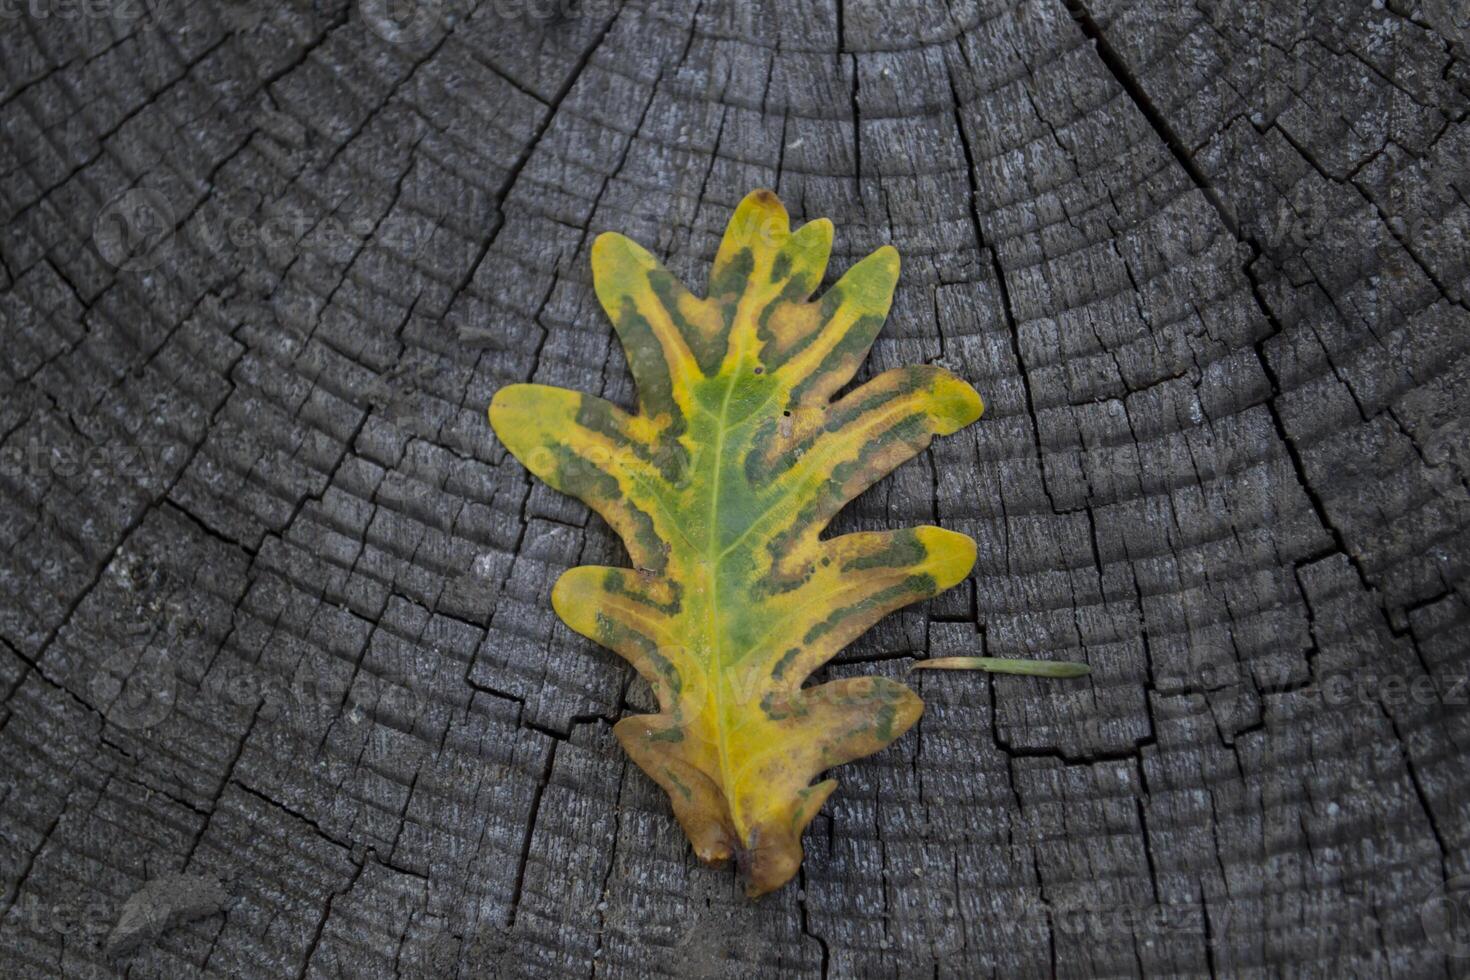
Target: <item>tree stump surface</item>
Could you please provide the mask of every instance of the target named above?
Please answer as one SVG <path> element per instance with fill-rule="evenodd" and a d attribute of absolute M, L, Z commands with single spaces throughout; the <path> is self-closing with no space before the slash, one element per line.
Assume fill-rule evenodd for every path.
<path fill-rule="evenodd" d="M 1445 0 L 862 2 L 443 0 L 389 18 L 382 3 L 127 2 L 102 11 L 60 3 L 7 11 L 0 26 L 0 429 L 1 947 L 13 976 L 639 976 L 1450 975 L 1470 969 L 1463 917 L 1470 865 L 1467 710 L 1470 326 L 1470 28 Z M 914 673 L 926 716 L 890 750 L 836 772 L 841 785 L 809 832 L 800 880 L 752 904 L 731 872 L 698 865 L 658 789 L 621 754 L 609 725 L 650 702 L 629 668 L 555 619 L 548 592 L 565 567 L 624 560 L 601 519 L 532 480 L 493 440 L 484 409 L 500 385 L 530 379 L 632 401 L 625 361 L 589 288 L 591 238 L 616 229 L 646 244 L 698 289 L 733 204 L 757 186 L 776 189 L 798 220 L 835 220 L 834 273 L 886 241 L 905 258 L 895 307 L 865 370 L 939 361 L 976 385 L 988 412 L 856 500 L 834 530 L 936 523 L 975 537 L 980 559 L 966 584 L 881 622 L 823 673 L 905 675 L 912 658 L 968 654 L 1084 660 L 1084 681 Z M 224 912 L 164 910 L 179 923 L 125 956 L 104 949 L 124 904 L 151 880 L 180 872 L 224 887 Z"/>

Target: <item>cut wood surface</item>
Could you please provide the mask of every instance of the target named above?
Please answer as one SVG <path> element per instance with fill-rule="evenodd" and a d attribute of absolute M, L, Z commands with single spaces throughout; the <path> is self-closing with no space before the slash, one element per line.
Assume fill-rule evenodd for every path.
<path fill-rule="evenodd" d="M 0 949 L 11 976 L 688 977 L 1170 975 L 1448 976 L 1470 972 L 1470 410 L 1470 21 L 1449 0 L 1035 0 L 1031 2 L 440 0 L 258 4 L 235 0 L 39 1 L 0 7 Z M 485 408 L 501 386 L 535 380 L 633 404 L 631 376 L 590 285 L 590 244 L 605 229 L 634 237 L 698 289 L 733 206 L 757 186 L 776 190 L 797 220 L 834 220 L 833 276 L 886 242 L 904 256 L 894 309 L 859 380 L 900 364 L 940 363 L 976 386 L 988 410 L 849 505 L 834 532 L 939 524 L 978 541 L 976 570 L 956 589 L 885 619 L 818 675 L 905 678 L 927 704 L 922 721 L 889 749 L 837 772 L 841 786 L 810 827 L 798 881 L 751 903 L 733 873 L 698 864 L 659 790 L 617 747 L 610 724 L 654 705 L 634 671 L 554 617 L 550 586 L 568 566 L 626 563 L 614 534 L 584 507 L 536 482 L 492 437 Z M 1069 680 L 908 669 L 915 659 L 955 655 L 1085 661 L 1091 675 Z M 130 898 L 146 892 L 163 930 L 123 953 L 107 941 Z M 224 909 L 168 893 L 167 881 L 219 882 Z"/>

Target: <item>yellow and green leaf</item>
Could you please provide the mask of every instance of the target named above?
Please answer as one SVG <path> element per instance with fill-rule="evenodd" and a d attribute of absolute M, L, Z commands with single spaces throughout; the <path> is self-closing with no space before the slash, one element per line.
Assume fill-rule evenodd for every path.
<path fill-rule="evenodd" d="M 621 535 L 634 568 L 580 567 L 565 572 L 552 591 L 553 608 L 570 627 L 626 657 L 656 692 L 660 712 L 623 719 L 614 730 L 625 750 L 666 792 L 699 858 L 714 863 L 736 857 L 752 895 L 775 889 L 793 877 L 802 858 L 801 834 L 837 783 L 812 781 L 823 771 L 883 749 L 918 720 L 923 703 L 907 686 L 882 678 L 855 678 L 802 687 L 809 675 L 887 613 L 963 581 L 975 561 L 975 544 L 964 535 L 931 526 L 821 538 L 824 527 L 843 505 L 941 435 L 953 433 L 981 416 L 982 400 L 969 385 L 941 367 L 919 366 L 891 369 L 833 401 L 857 371 L 887 315 L 900 268 L 897 250 L 884 246 L 856 264 L 817 300 L 832 244 L 832 224 L 821 218 L 794 231 L 775 194 L 760 189 L 739 203 L 717 252 L 706 297 L 694 295 L 643 248 L 619 234 L 602 234 L 592 248 L 596 294 L 618 332 L 639 393 L 636 414 L 588 394 L 530 383 L 500 389 L 490 407 L 490 422 L 504 446 L 549 486 L 583 500 Z"/>

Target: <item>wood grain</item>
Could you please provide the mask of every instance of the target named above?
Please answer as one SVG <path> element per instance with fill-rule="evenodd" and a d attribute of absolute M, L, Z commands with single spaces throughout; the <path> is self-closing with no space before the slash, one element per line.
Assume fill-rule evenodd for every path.
<path fill-rule="evenodd" d="M 1469 542 L 1470 40 L 1448 3 L 1253 0 L 826 3 L 420 0 L 408 22 L 386 23 L 377 2 L 269 5 L 180 0 L 79 17 L 7 12 L 0 28 L 0 738 L 0 946 L 17 976 L 746 976 L 1445 975 L 1465 972 L 1470 939 L 1442 914 L 1469 891 Z M 484 408 L 501 385 L 535 380 L 632 402 L 631 379 L 590 287 L 588 252 L 598 231 L 620 230 L 700 285 L 731 207 L 755 186 L 776 189 L 797 221 L 828 215 L 840 229 L 831 277 L 886 242 L 905 257 L 893 312 L 859 381 L 899 364 L 942 363 L 982 392 L 987 415 L 864 494 L 838 518 L 835 532 L 937 523 L 975 537 L 981 556 L 967 584 L 879 623 L 822 676 L 901 675 L 916 656 L 1049 657 L 1091 664 L 1082 682 L 922 671 L 909 678 L 928 706 L 920 725 L 888 750 L 853 766 L 809 833 L 800 883 L 750 904 L 731 875 L 698 866 L 658 790 L 616 747 L 610 723 L 653 704 L 629 669 L 554 618 L 548 593 L 566 567 L 624 562 L 614 536 L 582 506 L 535 483 L 492 439 Z M 151 879 L 177 872 L 218 879 L 231 903 L 118 960 L 102 948 L 125 902 Z"/>

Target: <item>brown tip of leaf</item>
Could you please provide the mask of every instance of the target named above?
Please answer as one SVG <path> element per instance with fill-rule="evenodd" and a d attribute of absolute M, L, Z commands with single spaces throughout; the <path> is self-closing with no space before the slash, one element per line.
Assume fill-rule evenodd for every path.
<path fill-rule="evenodd" d="M 762 188 L 758 191 L 751 191 L 739 205 L 730 219 L 746 235 L 768 235 L 775 231 L 784 236 L 791 228 L 791 219 L 776 192 Z M 766 217 L 773 225 L 742 226 L 738 219 L 743 211 L 746 215 L 758 215 Z"/>
<path fill-rule="evenodd" d="M 751 831 L 751 847 L 737 850 L 736 855 L 737 868 L 744 881 L 747 898 L 755 898 L 781 888 L 795 876 L 800 866 L 803 854 L 799 840 L 792 837 L 779 837 L 764 841 L 757 827 Z"/>
<path fill-rule="evenodd" d="M 784 218 L 787 214 L 785 207 L 776 194 L 769 189 L 762 188 L 752 191 L 746 195 L 740 206 L 777 214 Z"/>
<path fill-rule="evenodd" d="M 730 838 L 722 834 L 712 833 L 698 841 L 692 842 L 697 856 L 701 862 L 714 867 L 724 866 L 733 856 L 737 856 L 737 850 L 731 846 Z"/>

